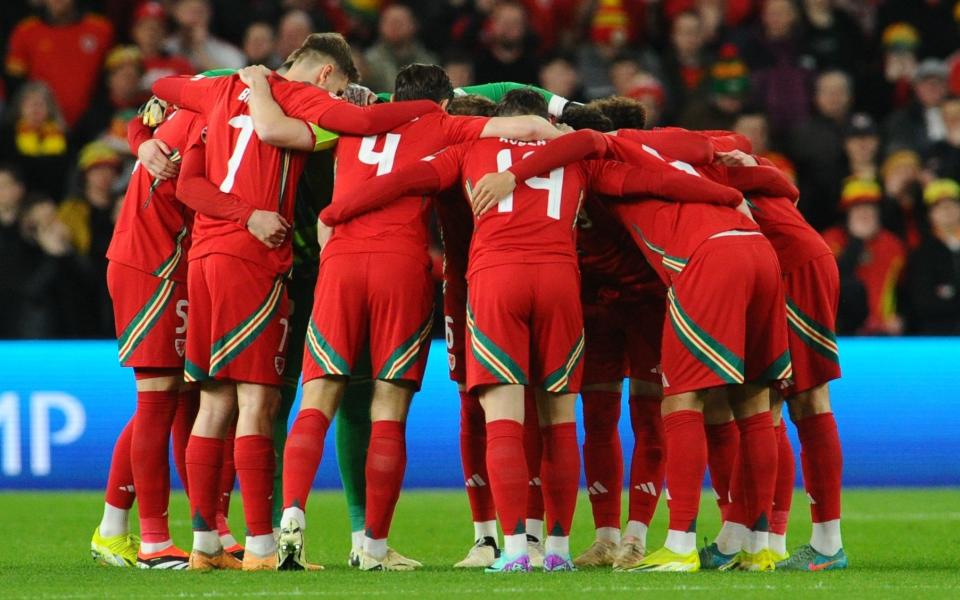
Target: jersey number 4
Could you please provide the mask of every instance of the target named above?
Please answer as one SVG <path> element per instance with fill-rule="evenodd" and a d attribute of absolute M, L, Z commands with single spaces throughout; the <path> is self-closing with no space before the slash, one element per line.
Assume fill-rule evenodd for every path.
<path fill-rule="evenodd" d="M 370 165 L 375 165 L 377 168 L 376 175 L 378 176 L 391 173 L 400 139 L 400 134 L 388 133 L 384 137 L 383 149 L 378 152 L 375 149 L 377 141 L 380 136 L 367 136 L 362 139 L 359 151 L 358 157 L 361 162 Z"/>
<path fill-rule="evenodd" d="M 564 172 L 564 167 L 559 167 L 550 171 L 548 177 L 535 176 L 524 181 L 525 185 L 532 189 L 547 191 L 547 216 L 556 220 L 561 219 L 561 208 Z M 501 149 L 497 155 L 497 167 L 499 172 L 504 172 L 512 166 L 512 157 L 510 149 Z M 498 203 L 497 212 L 502 213 L 508 213 L 513 211 L 514 195 L 510 193 Z M 522 158 L 528 157 L 530 153 L 525 154 Z"/>

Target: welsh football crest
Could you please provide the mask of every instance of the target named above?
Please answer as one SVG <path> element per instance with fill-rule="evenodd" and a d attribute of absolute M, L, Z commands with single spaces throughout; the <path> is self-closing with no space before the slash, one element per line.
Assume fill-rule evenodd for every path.
<path fill-rule="evenodd" d="M 274 362 L 276 371 L 278 375 L 282 375 L 284 371 L 285 367 L 285 358 L 280 356 L 275 356 Z"/>
<path fill-rule="evenodd" d="M 185 344 L 186 340 L 181 338 L 175 340 L 175 350 L 179 357 L 183 357 L 185 353 Z"/>

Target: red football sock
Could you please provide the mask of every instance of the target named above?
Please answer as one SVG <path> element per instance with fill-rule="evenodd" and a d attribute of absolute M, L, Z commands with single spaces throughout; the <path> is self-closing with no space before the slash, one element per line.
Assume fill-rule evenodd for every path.
<path fill-rule="evenodd" d="M 620 392 L 602 391 L 582 391 L 583 419 L 585 434 L 583 449 L 584 465 L 595 528 L 605 527 L 620 528 L 621 508 L 621 496 L 623 484 L 623 455 L 618 428 L 621 397 Z"/>
<path fill-rule="evenodd" d="M 189 497 L 193 531 L 216 531 L 217 495 L 219 476 L 223 458 L 223 450 L 224 440 L 198 436 L 190 436 L 185 458 L 188 479 L 193 483 Z"/>
<path fill-rule="evenodd" d="M 669 491 L 669 530 L 688 532 L 695 531 L 701 491 L 707 464 L 707 447 L 704 429 L 704 417 L 702 413 L 694 410 L 681 410 L 664 416 L 663 421 L 666 452 L 666 480 Z"/>
<path fill-rule="evenodd" d="M 387 539 L 394 512 L 401 490 L 406 464 L 405 423 L 394 421 L 373 421 L 371 429 L 371 436 L 368 448 L 365 473 L 366 479 L 366 536 L 375 539 Z"/>
<path fill-rule="evenodd" d="M 178 405 L 178 391 L 138 391 L 137 410 L 132 436 L 131 451 L 132 472 L 139 503 L 139 516 L 141 536 L 145 543 L 161 543 L 170 539 L 167 514 L 170 494 L 169 449 L 170 431 Z"/>
<path fill-rule="evenodd" d="M 526 518 L 539 520 L 543 520 L 544 514 L 544 501 L 540 470 L 541 466 L 543 447 L 535 396 L 535 391 L 529 385 L 524 391 L 525 412 L 524 427 L 524 447 L 530 488 L 527 495 Z"/>
<path fill-rule="evenodd" d="M 787 433 L 786 422 L 782 419 L 780 423 L 775 429 L 777 440 L 777 473 L 770 524 L 770 532 L 779 535 L 785 535 L 787 528 L 792 501 L 796 474 L 796 468 L 793 450 Z"/>
<path fill-rule="evenodd" d="M 768 531 L 772 510 L 777 473 L 777 441 L 770 412 L 766 411 L 737 421 L 740 432 L 739 475 L 743 491 L 745 526 L 754 531 Z"/>
<path fill-rule="evenodd" d="M 330 424 L 329 420 L 319 409 L 301 409 L 297 416 L 287 438 L 283 460 L 283 504 L 285 508 L 294 506 L 305 509 L 308 496 L 322 458 L 325 436 Z"/>
<path fill-rule="evenodd" d="M 707 440 L 709 473 L 712 487 L 717 497 L 717 503 L 724 521 L 728 521 L 731 501 L 730 488 L 732 475 L 735 465 L 740 442 L 739 429 L 735 421 L 731 421 L 723 424 L 709 424 L 705 426 Z"/>
<path fill-rule="evenodd" d="M 272 498 L 275 463 L 272 437 L 262 435 L 246 435 L 235 437 L 235 465 L 239 481 L 248 535 L 253 536 L 272 534 Z"/>
<path fill-rule="evenodd" d="M 805 418 L 796 422 L 801 446 L 801 458 L 805 489 L 812 499 L 811 506 L 812 522 L 819 523 L 840 519 L 841 511 L 842 468 L 843 464 L 841 445 L 836 422 L 833 413 L 823 413 Z"/>
<path fill-rule="evenodd" d="M 217 526 L 219 535 L 225 535 L 230 533 L 228 520 L 230 501 L 235 482 L 236 473 L 234 459 L 236 426 L 231 426 L 228 430 L 224 440 L 223 461 L 220 471 L 218 490 Z"/>
<path fill-rule="evenodd" d="M 490 476 L 490 484 L 501 526 L 504 535 L 525 534 L 525 523 L 529 478 L 524 452 L 524 426 L 517 421 L 502 419 L 486 423 L 487 439 L 486 459 L 488 472 Z"/>
<path fill-rule="evenodd" d="M 131 454 L 132 438 L 136 416 L 135 413 L 119 435 L 115 443 L 109 470 L 108 480 L 105 492 L 105 502 L 113 507 L 125 510 L 130 510 L 136 497 L 135 492 L 131 461 Z"/>
<path fill-rule="evenodd" d="M 577 442 L 577 432 L 575 422 L 552 425 L 542 428 L 544 442 L 541 468 L 542 486 L 546 511 L 548 536 L 565 536 L 569 535 L 575 509 L 580 475 L 580 457 Z M 619 514 L 618 519 L 613 526 L 619 528 Z"/>
<path fill-rule="evenodd" d="M 186 449 L 190 439 L 192 429 L 199 407 L 199 389 L 181 390 L 178 396 L 178 404 L 172 427 L 172 436 L 173 456 L 177 472 L 186 493 L 189 498 L 189 487 L 186 463 Z"/>
<path fill-rule="evenodd" d="M 495 520 L 495 509 L 485 462 L 486 448 L 486 434 L 483 410 L 475 393 L 460 391 L 461 405 L 460 444 L 463 472 L 473 522 L 482 522 Z"/>
<path fill-rule="evenodd" d="M 630 470 L 629 520 L 636 521 L 649 525 L 655 511 L 663 486 L 665 462 L 663 421 L 661 415 L 661 398 L 657 396 L 630 395 L 630 408 L 631 424 L 635 439 Z"/>

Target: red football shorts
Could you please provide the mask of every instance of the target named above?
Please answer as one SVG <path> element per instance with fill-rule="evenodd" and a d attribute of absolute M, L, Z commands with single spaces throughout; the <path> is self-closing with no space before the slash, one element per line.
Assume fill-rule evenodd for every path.
<path fill-rule="evenodd" d="M 443 283 L 443 300 L 445 335 L 448 359 L 448 365 L 451 380 L 462 384 L 466 384 L 466 364 L 465 351 L 467 288 L 466 280 L 461 273 L 449 274 L 445 271 Z"/>
<path fill-rule="evenodd" d="M 183 369 L 187 324 L 187 285 L 163 278 L 110 260 L 107 270 L 107 286 L 112 299 L 118 343 L 120 364 L 126 367 Z"/>
<path fill-rule="evenodd" d="M 289 325 L 289 307 L 283 278 L 255 264 L 229 255 L 211 254 L 190 262 L 188 269 L 188 289 L 191 300 L 187 341 L 187 354 L 184 368 L 186 381 L 200 381 L 210 379 L 278 386 L 282 384 Z"/>
<path fill-rule="evenodd" d="M 793 368 L 792 384 L 782 392 L 787 397 L 813 388 L 840 377 L 839 357 L 835 333 L 835 325 L 839 295 L 839 275 L 835 258 L 831 255 L 824 255 L 808 262 L 784 275 L 784 281 L 789 331 L 789 345 Z"/>
<path fill-rule="evenodd" d="M 329 375 L 351 375 L 361 351 L 369 344 L 372 372 L 376 379 L 413 381 L 419 388 L 428 354 L 433 308 L 433 286 L 428 267 L 422 262 L 406 255 L 383 253 L 333 255 L 322 262 L 316 287 L 313 311 L 306 337 L 303 382 Z"/>
<path fill-rule="evenodd" d="M 546 264 L 519 264 L 501 265 L 482 269 L 471 276 L 468 287 L 469 301 L 467 309 L 467 341 L 470 351 L 467 356 L 467 383 L 470 391 L 481 385 L 498 384 L 539 385 L 551 393 L 574 393 L 580 391 L 584 342 L 582 310 L 579 295 L 579 273 L 575 265 L 560 263 Z"/>
<path fill-rule="evenodd" d="M 660 385 L 660 351 L 664 314 L 664 304 L 624 302 L 612 302 L 584 306 L 584 324 L 585 340 L 583 376 L 583 385 L 588 385 L 622 381 L 626 377 Z"/>
<path fill-rule="evenodd" d="M 783 287 L 778 261 L 773 249 L 764 237 L 752 234 L 723 236 L 706 240 L 694 253 L 681 273 L 676 276 L 668 293 L 662 350 L 662 371 L 665 396 L 747 382 L 781 382 L 791 376 Z"/>

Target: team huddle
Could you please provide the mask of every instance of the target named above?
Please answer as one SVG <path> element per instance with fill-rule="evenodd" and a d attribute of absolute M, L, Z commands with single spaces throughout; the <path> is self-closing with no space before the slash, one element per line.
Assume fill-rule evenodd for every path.
<path fill-rule="evenodd" d="M 840 535 L 841 449 L 826 383 L 840 375 L 834 328 L 840 282 L 831 250 L 796 210 L 798 191 L 775 166 L 752 155 L 748 139 L 726 131 L 645 130 L 641 105 L 619 96 L 580 105 L 533 87 L 505 82 L 455 90 L 438 66 L 414 64 L 399 72 L 393 97 L 379 98 L 359 85 L 348 44 L 337 34 L 312 34 L 276 74 L 261 67 L 157 80 L 153 98 L 127 128 L 131 148 L 138 158 L 107 257 L 121 363 L 136 373 L 137 411 L 115 445 L 103 517 L 90 545 L 94 558 L 105 564 L 166 569 L 317 570 L 304 549 L 307 502 L 332 422 L 351 521 L 349 564 L 362 570 L 413 570 L 423 565 L 389 547 L 388 536 L 406 467 L 405 422 L 423 376 L 435 308 L 429 246 L 434 219 L 443 243 L 443 310 L 450 374 L 460 393 L 463 474 L 474 527 L 474 543 L 458 566 L 495 572 L 566 571 L 595 566 L 635 572 L 718 570 L 831 570 L 848 566 Z M 799 433 L 803 478 L 814 522 L 810 542 L 788 553 L 785 537 L 796 469 L 782 411 L 784 400 Z M 594 544 L 574 557 L 568 544 L 581 475 L 575 407 L 578 394 L 583 400 L 583 463 L 596 532 Z M 189 554 L 172 544 L 167 517 L 171 436 L 175 462 L 189 500 L 194 536 Z M 724 524 L 712 543 L 696 548 L 696 521 L 707 468 Z M 623 450 L 618 432 L 624 378 L 629 384 L 629 417 L 636 440 L 630 459 L 628 516 L 622 529 Z M 661 494 L 666 494 L 670 525 L 663 548 L 647 549 L 647 532 Z M 226 523 L 234 480 L 238 478 L 247 531 L 241 546 Z M 126 519 L 135 497 L 139 505 L 140 537 L 131 534 Z M 302 402 L 288 434 L 287 421 L 302 376 Z"/>

